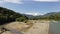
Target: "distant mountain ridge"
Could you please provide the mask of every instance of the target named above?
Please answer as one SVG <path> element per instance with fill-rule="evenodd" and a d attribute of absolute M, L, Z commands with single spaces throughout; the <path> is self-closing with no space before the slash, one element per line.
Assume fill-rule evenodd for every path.
<path fill-rule="evenodd" d="M 56 15 L 60 15 L 60 12 L 52 12 L 48 13 L 42 16 L 47 16 Z"/>
<path fill-rule="evenodd" d="M 52 12 L 42 15 L 35 15 L 38 16 L 45 16 L 48 15 L 46 16 L 51 15 L 60 14 L 60 12 Z M 34 15 L 23 14 L 24 15 L 28 16 L 32 16 Z"/>
<path fill-rule="evenodd" d="M 28 17 L 29 18 L 34 18 L 35 19 L 36 18 L 37 19 L 45 17 L 50 17 L 48 16 L 52 17 L 50 16 L 56 16 L 54 15 L 59 16 L 60 14 L 60 12 L 52 12 L 48 13 L 44 15 L 39 15 L 35 16 L 26 14 L 22 14 Z"/>
<path fill-rule="evenodd" d="M 29 18 L 35 17 L 33 15 L 23 14 L 21 14 L 27 16 Z"/>

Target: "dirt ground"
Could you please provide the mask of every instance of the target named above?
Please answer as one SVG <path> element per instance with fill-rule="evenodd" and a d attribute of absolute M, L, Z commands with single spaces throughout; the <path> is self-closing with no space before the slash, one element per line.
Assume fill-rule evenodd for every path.
<path fill-rule="evenodd" d="M 24 34 L 48 34 L 49 32 L 49 21 L 47 21 L 41 20 L 43 21 L 37 20 L 39 21 L 33 20 L 29 20 L 27 24 L 25 23 L 19 22 L 21 23 L 17 22 L 14 22 L 3 26 L 6 28 L 10 30 L 13 29 L 11 30 L 16 30 L 23 33 Z M 26 30 L 27 30 L 27 31 L 26 32 Z"/>
<path fill-rule="evenodd" d="M 49 34 L 49 21 L 34 21 L 37 23 L 34 23 L 32 27 L 26 32 L 23 34 Z"/>

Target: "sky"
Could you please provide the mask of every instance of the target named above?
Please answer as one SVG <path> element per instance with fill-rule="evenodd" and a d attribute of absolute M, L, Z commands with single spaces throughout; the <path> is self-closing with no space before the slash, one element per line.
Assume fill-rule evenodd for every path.
<path fill-rule="evenodd" d="M 0 0 L 0 6 L 3 7 L 13 10 L 16 12 L 21 13 L 32 15 L 43 15 L 47 13 L 54 12 L 60 12 L 60 0 Z"/>

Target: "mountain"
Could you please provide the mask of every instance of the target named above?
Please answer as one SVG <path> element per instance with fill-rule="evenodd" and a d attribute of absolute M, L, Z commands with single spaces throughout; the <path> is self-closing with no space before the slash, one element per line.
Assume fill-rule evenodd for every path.
<path fill-rule="evenodd" d="M 26 17 L 26 16 L 19 13 L 17 13 L 14 11 L 6 8 L 0 7 L 0 25 L 11 22 L 18 20 L 16 21 L 23 21 L 29 18 Z"/>
<path fill-rule="evenodd" d="M 33 17 L 33 15 L 23 14 L 21 14 L 27 16 L 28 18 Z"/>
<path fill-rule="evenodd" d="M 60 12 L 50 12 L 52 13 L 48 13 L 44 15 L 35 16 L 29 15 L 25 15 L 27 16 L 31 19 L 37 20 L 38 19 L 49 19 L 60 20 Z"/>
<path fill-rule="evenodd" d="M 48 17 L 46 16 L 56 15 L 60 15 L 60 12 L 50 12 L 52 13 L 48 13 L 42 16 Z"/>
<path fill-rule="evenodd" d="M 60 12 L 50 12 L 52 13 L 48 13 L 44 15 L 40 16 L 37 17 L 41 17 L 37 19 L 39 19 L 50 20 L 60 20 Z"/>

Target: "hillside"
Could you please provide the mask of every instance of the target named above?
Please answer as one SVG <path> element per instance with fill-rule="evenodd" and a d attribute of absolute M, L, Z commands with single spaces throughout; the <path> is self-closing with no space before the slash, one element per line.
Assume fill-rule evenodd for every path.
<path fill-rule="evenodd" d="M 35 20 L 60 20 L 60 12 L 53 12 L 49 13 L 42 15 L 30 17 L 30 19 Z"/>
<path fill-rule="evenodd" d="M 5 24 L 9 22 L 12 22 L 17 20 L 18 21 L 23 21 L 29 19 L 27 17 L 23 15 L 13 11 L 14 10 L 11 10 L 6 8 L 0 7 L 0 25 Z"/>

